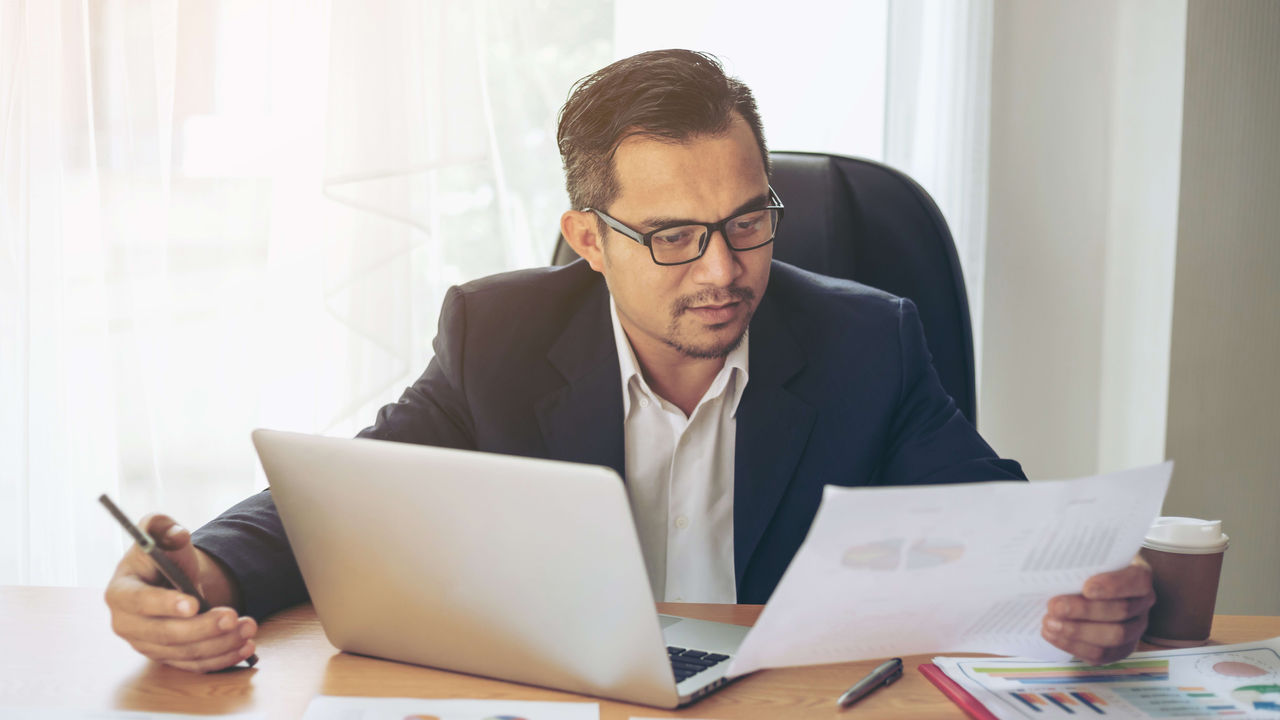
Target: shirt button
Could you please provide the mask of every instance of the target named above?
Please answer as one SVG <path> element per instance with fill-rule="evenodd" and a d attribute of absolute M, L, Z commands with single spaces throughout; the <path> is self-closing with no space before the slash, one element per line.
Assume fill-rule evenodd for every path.
<path fill-rule="evenodd" d="M 641 398 L 639 403 L 642 408 L 646 408 L 649 406 L 649 402 L 647 398 Z"/>
<path fill-rule="evenodd" d="M 675 526 L 679 529 L 684 529 L 688 527 L 689 523 L 689 519 L 683 515 L 679 515 L 675 520 Z"/>

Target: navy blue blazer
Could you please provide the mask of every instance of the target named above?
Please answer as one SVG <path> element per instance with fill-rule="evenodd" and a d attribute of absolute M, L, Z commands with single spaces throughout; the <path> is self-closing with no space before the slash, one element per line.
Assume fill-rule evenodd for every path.
<path fill-rule="evenodd" d="M 933 368 L 915 306 L 909 301 L 853 282 L 828 278 L 774 260 L 768 287 L 750 324 L 748 382 L 738 407 L 734 489 L 734 556 L 738 603 L 765 603 L 808 531 L 825 485 L 862 486 L 967 482 L 1025 478 L 1018 463 L 997 457 L 944 391 Z M 610 467 L 625 477 L 622 387 L 605 282 L 584 261 L 561 267 L 524 270 L 492 276 L 450 289 L 444 302 L 432 360 L 422 376 L 395 403 L 383 407 L 364 437 L 597 464 Z M 306 599 L 306 592 L 268 490 L 229 510 L 193 534 L 195 544 L 219 559 L 239 582 L 247 614 L 257 617 Z"/>

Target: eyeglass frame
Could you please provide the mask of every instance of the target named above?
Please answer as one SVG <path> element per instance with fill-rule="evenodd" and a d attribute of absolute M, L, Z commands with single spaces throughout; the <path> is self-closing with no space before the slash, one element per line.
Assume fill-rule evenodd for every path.
<path fill-rule="evenodd" d="M 768 185 L 769 204 L 763 207 L 736 213 L 715 223 L 680 222 L 662 226 L 646 233 L 641 233 L 602 211 L 594 208 L 583 208 L 583 212 L 593 212 L 610 228 L 648 248 L 653 262 L 660 266 L 670 267 L 694 262 L 704 256 L 711 243 L 711 236 L 718 231 L 725 238 L 726 246 L 736 252 L 745 252 L 763 247 L 773 242 L 785 214 L 785 207 L 774 189 Z M 673 228 L 699 226 L 706 228 L 706 234 L 699 244 L 698 254 L 692 258 L 672 263 L 658 261 L 651 242 L 654 235 Z M 735 248 L 728 240 L 726 229 L 729 222 L 741 216 L 767 210 L 777 210 L 777 218 L 770 238 L 764 242 L 747 248 Z"/>

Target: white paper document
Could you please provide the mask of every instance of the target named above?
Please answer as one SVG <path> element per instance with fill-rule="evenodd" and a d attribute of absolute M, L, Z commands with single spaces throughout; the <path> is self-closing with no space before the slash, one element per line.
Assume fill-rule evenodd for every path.
<path fill-rule="evenodd" d="M 1040 637 L 1041 621 L 1051 596 L 1080 592 L 1087 577 L 1127 566 L 1137 552 L 1148 527 L 1159 513 L 1173 469 L 1171 461 L 1159 465 L 1073 480 L 872 488 L 828 487 L 808 535 L 727 671 L 734 676 L 764 668 L 839 662 L 931 652 L 981 652 L 1058 660 L 1069 656 Z"/>
<path fill-rule="evenodd" d="M 437 699 L 318 696 L 310 702 L 302 720 L 599 720 L 599 703 L 523 701 L 519 700 Z"/>
<path fill-rule="evenodd" d="M 1055 665 L 1010 658 L 933 658 L 934 663 L 995 716 L 1004 720 L 1093 717 L 1097 715 L 1134 720 L 1157 718 L 1207 718 L 1229 716 L 1240 718 L 1280 718 L 1280 638 L 1250 643 L 1137 653 L 1117 663 L 1094 667 L 1076 661 Z"/>

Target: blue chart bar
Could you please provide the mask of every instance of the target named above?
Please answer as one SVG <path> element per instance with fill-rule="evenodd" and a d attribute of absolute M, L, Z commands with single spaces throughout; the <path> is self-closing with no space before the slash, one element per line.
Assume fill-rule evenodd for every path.
<path fill-rule="evenodd" d="M 1023 703 L 1034 711 L 1037 712 L 1042 712 L 1041 708 L 1031 701 L 1017 692 L 1012 692 L 1011 696 Z"/>
<path fill-rule="evenodd" d="M 1071 696 L 1078 700 L 1098 714 L 1105 714 L 1105 711 L 1092 701 L 1096 698 L 1089 693 L 1071 692 Z"/>
<path fill-rule="evenodd" d="M 1069 714 L 1074 714 L 1074 710 L 1064 703 L 1052 695 L 1048 694 L 1044 694 L 1043 697 L 1056 705 Z"/>

